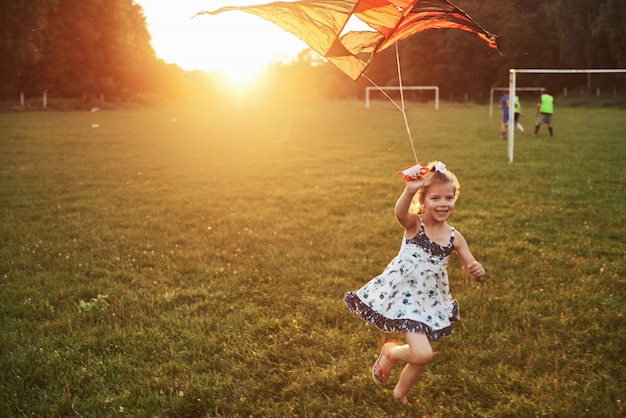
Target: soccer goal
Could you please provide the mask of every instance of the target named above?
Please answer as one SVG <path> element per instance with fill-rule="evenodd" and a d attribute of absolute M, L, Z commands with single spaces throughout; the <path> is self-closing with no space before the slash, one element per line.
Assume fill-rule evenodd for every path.
<path fill-rule="evenodd" d="M 509 97 L 515 97 L 516 88 L 517 74 L 522 73 L 549 74 L 553 74 L 560 73 L 564 74 L 593 73 L 626 73 L 626 69 L 548 69 L 509 69 Z M 515 124 L 509 122 L 508 127 L 508 159 L 509 163 L 513 162 L 514 139 L 515 129 Z M 514 115 L 514 100 L 509 100 L 509 114 Z"/>
<path fill-rule="evenodd" d="M 402 88 L 402 91 L 435 90 L 435 110 L 439 110 L 439 90 L 438 86 L 385 86 L 379 87 L 367 86 L 365 92 L 365 106 L 368 110 L 370 107 L 370 92 L 373 90 L 379 90 L 383 92 L 385 91 L 400 91 Z"/>
<path fill-rule="evenodd" d="M 494 116 L 493 115 L 494 93 L 496 91 L 509 91 L 509 87 L 492 87 L 490 91 L 490 117 Z M 544 88 L 542 87 L 516 87 L 515 91 L 540 91 Z"/>

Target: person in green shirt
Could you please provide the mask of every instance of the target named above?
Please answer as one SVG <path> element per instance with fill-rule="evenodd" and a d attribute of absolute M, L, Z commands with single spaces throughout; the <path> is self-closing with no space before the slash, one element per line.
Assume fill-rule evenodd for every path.
<path fill-rule="evenodd" d="M 524 129 L 520 122 L 520 116 L 524 116 L 519 98 L 516 94 L 515 99 L 515 110 L 514 121 L 517 128 L 522 132 L 524 132 Z"/>
<path fill-rule="evenodd" d="M 534 135 L 537 136 L 540 128 L 541 124 L 547 124 L 550 136 L 553 137 L 553 131 L 552 118 L 554 111 L 554 99 L 552 95 L 550 95 L 547 89 L 542 89 L 540 98 L 537 104 L 537 122 L 535 126 Z"/>

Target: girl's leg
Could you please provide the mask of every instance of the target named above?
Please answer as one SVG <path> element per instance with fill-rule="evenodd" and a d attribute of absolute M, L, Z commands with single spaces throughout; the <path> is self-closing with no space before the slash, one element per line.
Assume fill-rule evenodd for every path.
<path fill-rule="evenodd" d="M 425 334 L 413 333 L 406 333 L 405 337 L 408 344 L 394 347 L 389 350 L 390 356 L 395 360 L 400 360 L 407 363 L 404 368 L 396 385 L 393 391 L 393 396 L 397 401 L 406 402 L 407 395 L 410 389 L 419 379 L 425 369 L 427 364 L 432 360 L 434 343 L 429 340 Z"/>

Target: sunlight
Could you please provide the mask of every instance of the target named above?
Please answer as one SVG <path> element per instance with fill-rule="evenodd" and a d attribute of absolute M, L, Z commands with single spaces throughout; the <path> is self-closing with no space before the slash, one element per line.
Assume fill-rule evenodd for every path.
<path fill-rule="evenodd" d="M 259 66 L 245 65 L 245 63 L 236 63 L 231 66 L 225 66 L 221 68 L 219 72 L 224 75 L 227 80 L 232 84 L 239 86 L 244 86 L 254 81 L 258 75 L 261 69 Z"/>
<path fill-rule="evenodd" d="M 196 1 L 184 0 L 173 2 L 162 2 L 158 0 L 135 0 L 144 10 L 152 40 L 152 44 L 158 57 L 169 63 L 174 63 L 185 70 L 199 70 L 223 73 L 232 81 L 238 84 L 245 84 L 271 62 L 292 60 L 307 46 L 293 35 L 258 17 L 238 11 L 228 12 L 214 16 L 204 15 L 191 19 L 195 14 L 204 8 L 216 9 L 225 5 L 259 4 L 259 0 L 219 1 L 212 1 L 210 6 L 200 4 Z"/>

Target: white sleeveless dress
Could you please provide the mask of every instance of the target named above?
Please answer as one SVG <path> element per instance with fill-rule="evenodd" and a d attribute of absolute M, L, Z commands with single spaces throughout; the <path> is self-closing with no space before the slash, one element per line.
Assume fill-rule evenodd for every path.
<path fill-rule="evenodd" d="M 439 341 L 441 337 L 451 334 L 453 330 L 451 322 L 460 319 L 458 302 L 451 298 L 446 267 L 449 256 L 453 249 L 455 231 L 453 227 L 448 245 L 444 247 L 429 239 L 424 230 L 423 222 L 415 237 L 411 239 L 404 239 L 398 255 L 393 259 L 380 275 L 374 278 L 358 290 L 346 293 L 344 299 L 349 309 L 353 311 L 362 319 L 374 325 L 384 332 L 415 332 L 425 334 L 431 341 Z"/>

